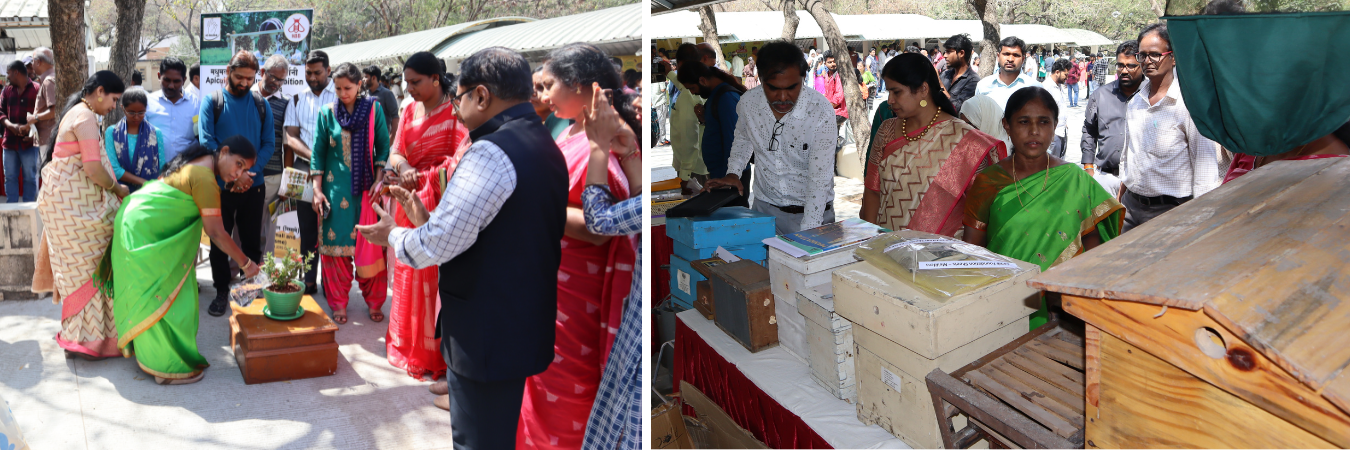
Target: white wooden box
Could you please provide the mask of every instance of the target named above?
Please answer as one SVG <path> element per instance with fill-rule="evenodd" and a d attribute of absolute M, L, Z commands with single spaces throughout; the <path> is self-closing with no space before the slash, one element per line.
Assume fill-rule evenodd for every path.
<path fill-rule="evenodd" d="M 875 424 L 895 435 L 913 448 L 941 448 L 942 442 L 932 398 L 925 381 L 926 375 L 934 369 L 952 372 L 1006 345 L 1029 331 L 1029 317 L 1023 316 L 998 329 L 952 350 L 934 359 L 927 358 L 899 344 L 860 326 L 852 327 L 855 345 L 858 400 L 856 404 L 859 420 L 866 424 Z"/>
<path fill-rule="evenodd" d="M 926 358 L 933 359 L 1031 314 L 1040 304 L 1039 291 L 1026 286 L 1026 281 L 1040 273 L 1039 267 L 1028 263 L 1015 261 L 1025 272 L 990 284 L 967 293 L 943 299 L 933 297 L 894 277 L 865 261 L 834 270 L 833 278 L 836 312 L 851 322 L 900 344 Z"/>
<path fill-rule="evenodd" d="M 794 299 L 798 290 L 806 289 L 831 282 L 831 273 L 835 268 L 856 262 L 853 251 L 857 244 L 820 254 L 801 258 L 796 258 L 781 250 L 768 245 L 767 269 L 769 269 L 772 285 L 771 289 L 776 297 L 786 299 Z"/>
<path fill-rule="evenodd" d="M 837 397 L 856 404 L 857 394 L 854 361 L 854 340 L 852 332 L 852 324 L 834 312 L 834 305 L 831 284 L 824 284 L 810 288 L 797 291 L 798 309 L 806 320 L 808 345 L 810 354 L 808 360 L 813 380 Z"/>
<path fill-rule="evenodd" d="M 804 317 L 799 313 L 795 297 L 782 297 L 774 295 L 775 315 L 780 345 L 803 362 L 809 362 L 808 344 L 806 331 L 807 323 Z"/>

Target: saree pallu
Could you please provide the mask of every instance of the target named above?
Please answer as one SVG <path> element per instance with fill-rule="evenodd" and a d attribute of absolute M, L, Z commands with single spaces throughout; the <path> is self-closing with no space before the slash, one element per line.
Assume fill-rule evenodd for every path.
<path fill-rule="evenodd" d="M 960 231 L 966 191 L 981 168 L 991 165 L 1007 156 L 1007 150 L 1002 142 L 971 127 L 963 121 L 952 119 L 936 123 L 919 141 L 910 142 L 896 132 L 898 119 L 892 118 L 884 122 L 873 143 L 865 187 L 880 194 L 880 205 L 876 219 L 878 225 L 895 230 L 909 229 L 956 237 Z M 923 129 L 909 133 L 910 137 L 918 136 Z"/>
<path fill-rule="evenodd" d="M 575 449 L 582 445 L 586 426 L 603 372 L 603 366 L 613 345 L 622 317 L 624 298 L 629 294 L 636 257 L 633 237 L 618 236 L 599 246 L 568 237 L 562 239 L 562 259 L 558 274 L 558 304 L 554 361 L 545 372 L 527 379 L 516 448 Z M 570 177 L 569 206 L 580 208 L 590 151 L 589 143 L 584 132 L 571 136 L 565 131 L 559 145 L 567 161 Z M 609 158 L 608 182 L 616 202 L 629 198 L 629 186 L 616 158 Z"/>
<path fill-rule="evenodd" d="M 1016 183 L 999 165 L 983 171 L 968 193 L 974 209 L 987 211 L 987 223 L 979 223 L 968 217 L 966 221 L 974 228 L 987 230 L 987 248 L 992 252 L 1037 265 L 1044 271 L 1084 252 L 1082 237 L 1096 230 L 1103 243 L 1119 236 L 1124 217 L 1124 207 L 1091 176 L 1074 164 L 1067 164 L 1049 169 L 1048 183 L 1042 171 Z M 1043 304 L 1031 318 L 1031 330 L 1047 321 L 1047 307 Z"/>
<path fill-rule="evenodd" d="M 113 221 L 122 200 L 97 185 L 82 171 L 85 164 L 101 164 L 109 174 L 113 172 L 104 152 L 98 150 L 101 160 L 92 160 L 92 152 L 83 152 L 91 161 L 82 161 L 82 152 L 74 147 L 81 145 L 98 145 L 96 139 L 91 143 L 59 142 L 51 161 L 43 170 L 37 205 L 44 226 L 35 255 L 35 268 L 32 289 L 35 293 L 51 292 L 54 302 L 62 305 L 61 322 L 62 328 L 55 338 L 64 350 L 102 357 L 119 356 L 112 301 L 97 289 L 93 282 L 93 277 L 112 240 Z M 73 111 L 67 116 L 81 112 Z"/>
<path fill-rule="evenodd" d="M 142 370 L 154 376 L 169 379 L 183 379 L 198 375 L 209 365 L 199 352 L 196 339 L 199 322 L 199 306 L 195 260 L 201 240 L 203 223 L 198 206 L 189 195 L 157 179 L 130 196 L 117 214 L 112 246 L 99 270 L 96 281 L 102 291 L 113 298 L 118 336 L 117 346 L 125 357 L 134 356 Z"/>
<path fill-rule="evenodd" d="M 409 375 L 420 380 L 437 379 L 444 376 L 447 366 L 441 352 L 440 339 L 435 337 L 435 322 L 439 308 L 439 270 L 436 266 L 417 270 L 396 260 L 393 273 L 393 294 L 386 340 L 388 360 L 391 365 L 404 369 Z M 439 107 L 420 119 L 415 117 L 419 103 L 413 103 L 403 110 L 393 152 L 403 156 L 418 173 L 418 188 L 413 194 L 430 212 L 435 210 L 458 161 L 457 156 L 469 132 L 457 119 L 448 103 Z M 402 206 L 394 202 L 394 217 L 398 226 L 408 228 L 414 227 Z"/>

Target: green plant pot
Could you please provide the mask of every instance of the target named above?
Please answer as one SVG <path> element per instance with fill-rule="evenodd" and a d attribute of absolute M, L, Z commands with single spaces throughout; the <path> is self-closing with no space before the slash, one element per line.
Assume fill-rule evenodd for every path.
<path fill-rule="evenodd" d="M 294 315 L 298 310 L 300 302 L 304 294 L 304 290 L 300 289 L 295 292 L 289 293 L 277 293 L 270 290 L 264 290 L 264 297 L 267 303 L 268 308 L 273 315 L 285 317 Z"/>

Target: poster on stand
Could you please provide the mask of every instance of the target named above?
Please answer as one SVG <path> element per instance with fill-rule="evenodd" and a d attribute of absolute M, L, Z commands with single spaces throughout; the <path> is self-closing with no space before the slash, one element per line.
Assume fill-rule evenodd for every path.
<path fill-rule="evenodd" d="M 278 54 L 286 58 L 290 67 L 282 92 L 286 96 L 297 94 L 307 88 L 304 76 L 304 60 L 310 50 L 313 9 L 308 9 L 210 13 L 201 15 L 201 35 L 200 56 L 201 74 L 200 87 L 201 95 L 205 98 L 224 88 L 227 81 L 226 69 L 233 55 L 242 50 L 253 53 L 260 67 L 272 56 Z M 263 73 L 259 70 L 254 83 L 261 83 Z"/>

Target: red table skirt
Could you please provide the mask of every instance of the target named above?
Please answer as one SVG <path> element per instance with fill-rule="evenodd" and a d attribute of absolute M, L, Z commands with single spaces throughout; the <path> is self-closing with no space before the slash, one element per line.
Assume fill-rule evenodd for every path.
<path fill-rule="evenodd" d="M 673 240 L 666 235 L 666 224 L 658 225 L 650 228 L 651 239 L 650 264 L 652 276 L 651 295 L 652 305 L 657 304 L 670 294 L 670 274 L 668 266 L 670 258 L 673 253 Z"/>
<path fill-rule="evenodd" d="M 736 423 L 771 448 L 806 449 L 833 448 L 798 416 L 776 402 L 708 344 L 678 318 L 676 320 L 674 386 L 677 392 L 681 381 L 685 381 L 701 391 L 724 410 Z M 686 415 L 694 415 L 688 409 Z"/>

